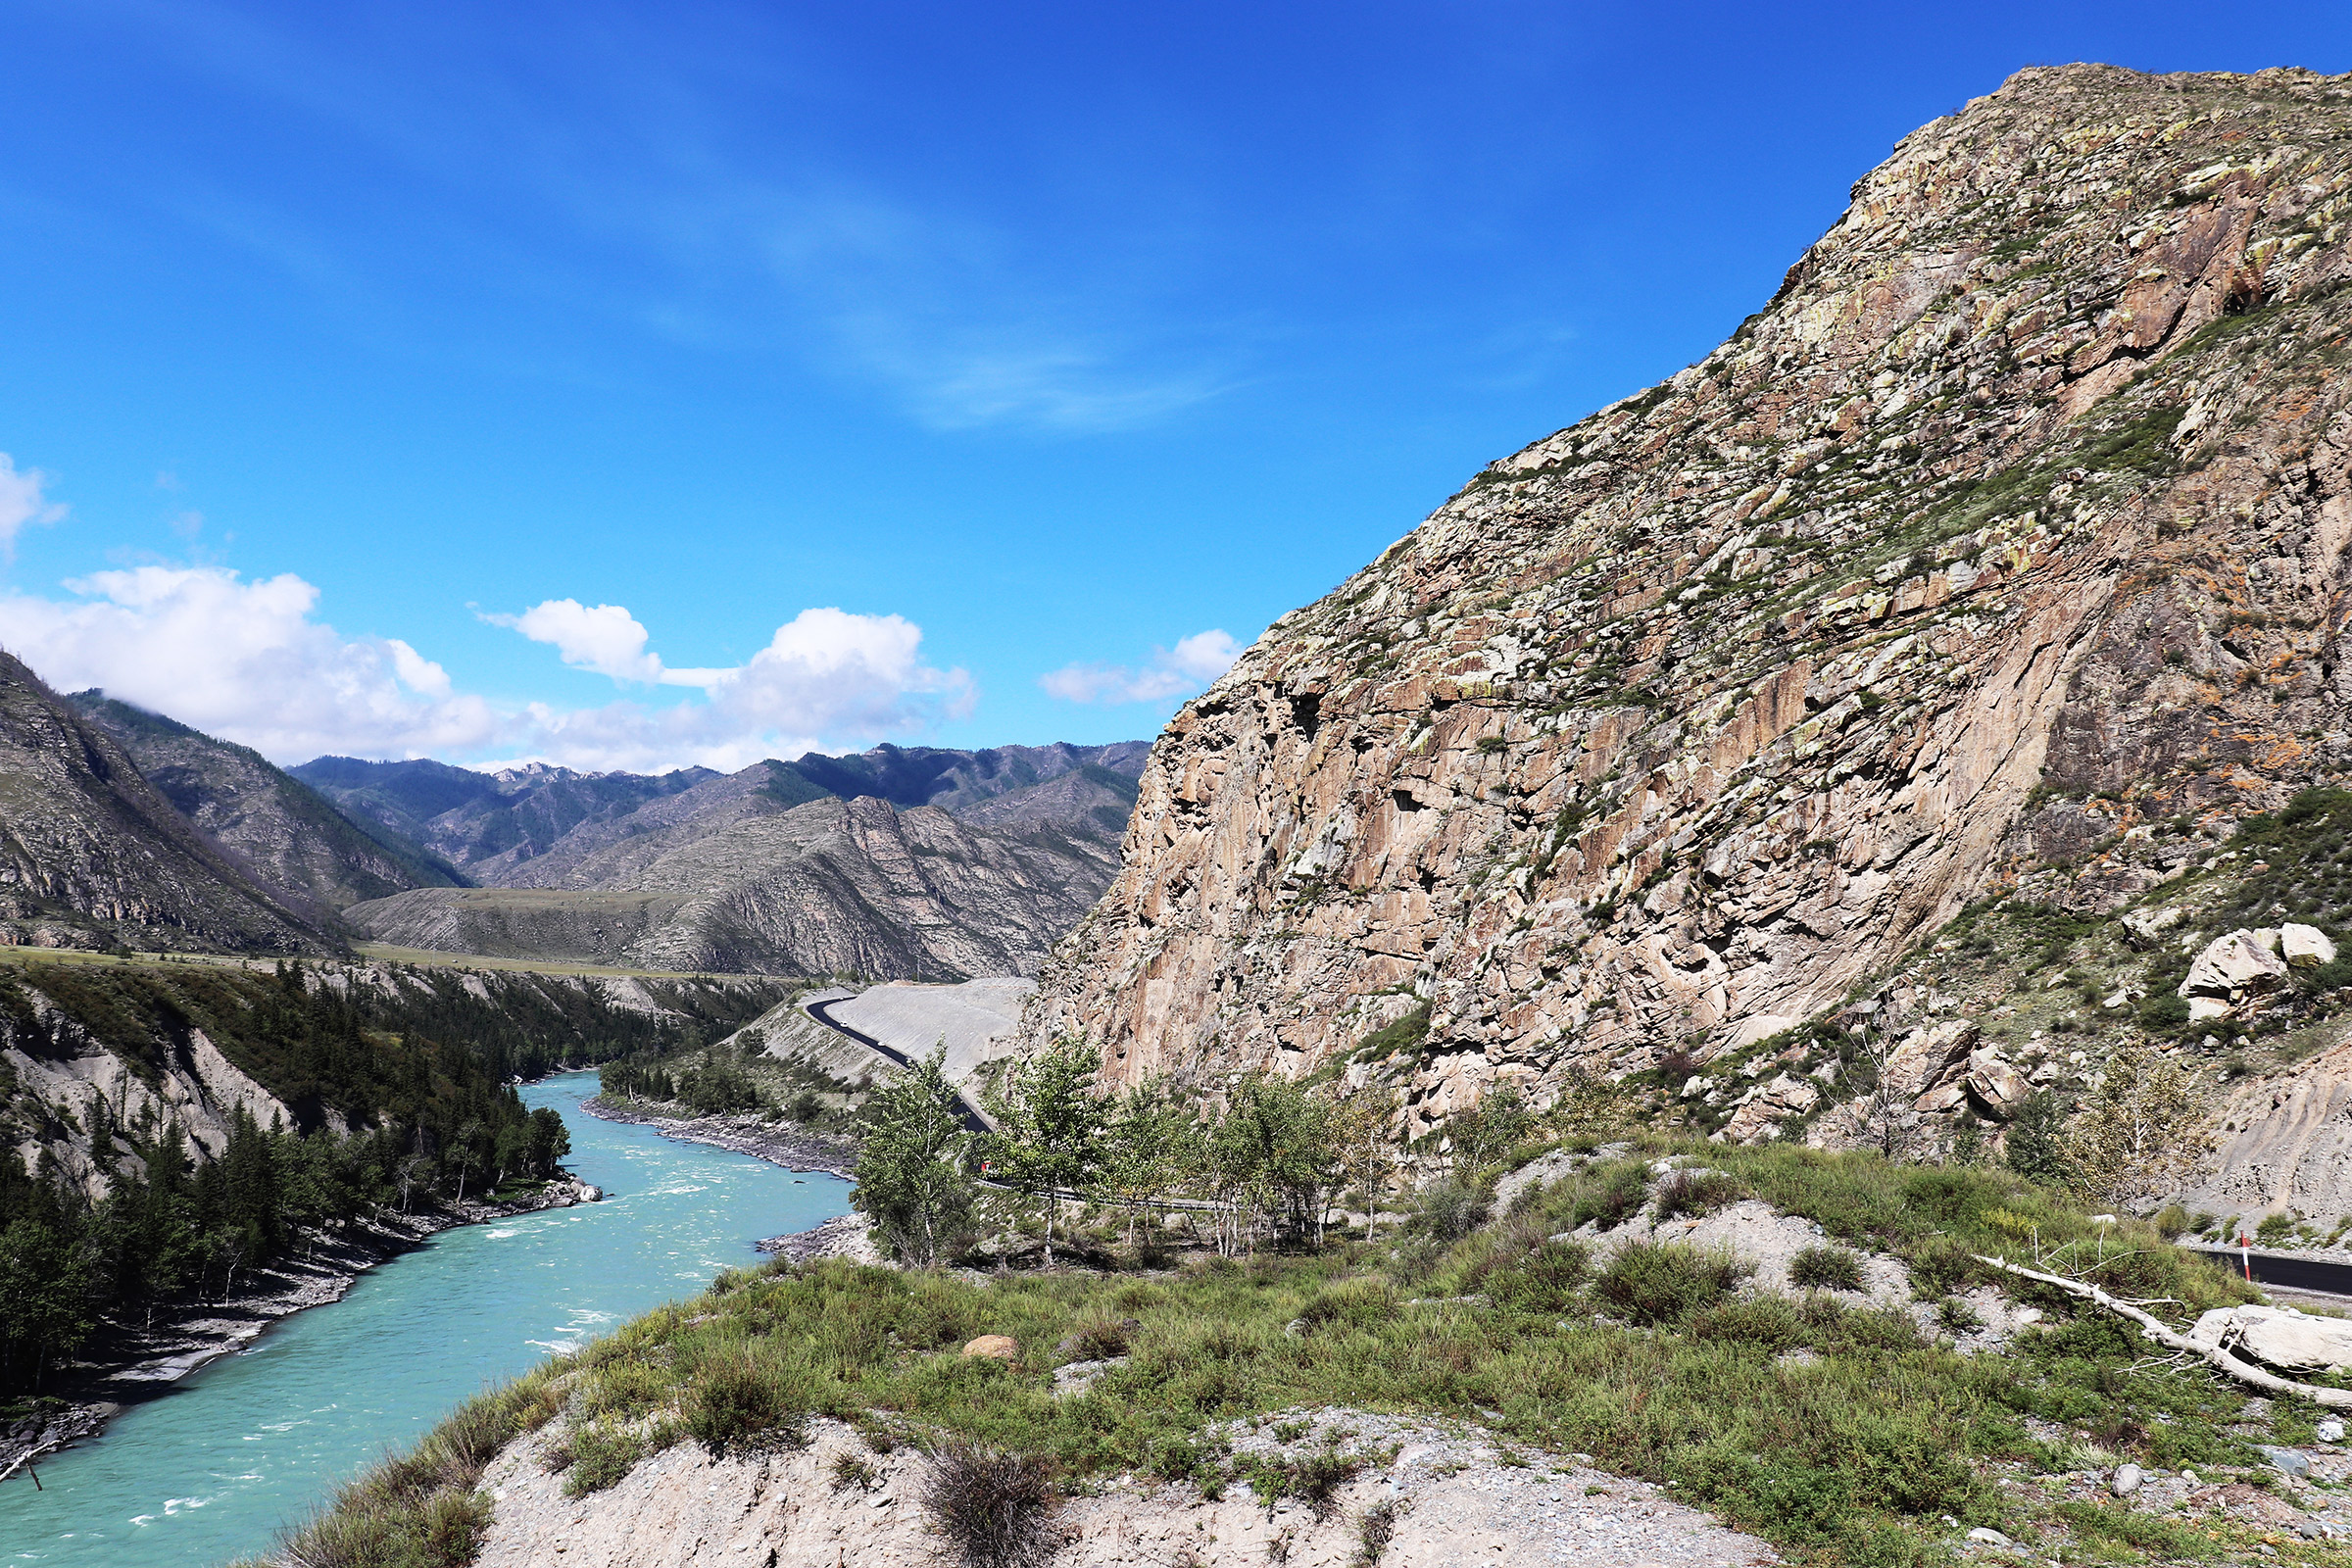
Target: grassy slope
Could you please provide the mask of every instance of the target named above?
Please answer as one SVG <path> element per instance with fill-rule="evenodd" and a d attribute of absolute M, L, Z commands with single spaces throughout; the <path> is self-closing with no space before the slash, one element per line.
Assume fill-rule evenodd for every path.
<path fill-rule="evenodd" d="M 2071 1298 L 2036 1298 L 2051 1320 L 1999 1353 L 1965 1358 L 1920 1333 L 1905 1313 L 1857 1310 L 1827 1299 L 1694 1299 L 1632 1327 L 1614 1276 L 1590 1280 L 1574 1248 L 1544 1240 L 1639 1182 L 1640 1163 L 1598 1166 L 1450 1247 L 1420 1239 L 1144 1274 L 1016 1275 L 985 1283 L 835 1264 L 729 1273 L 696 1300 L 662 1309 L 469 1406 L 413 1456 L 360 1483 L 316 1530 L 420 1544 L 431 1519 L 466 1511 L 473 1476 L 499 1442 L 564 1414 L 574 1490 L 610 1485 L 647 1452 L 689 1437 L 731 1447 L 786 1439 L 805 1414 L 827 1413 L 923 1444 L 949 1432 L 1054 1457 L 1070 1480 L 1136 1469 L 1214 1488 L 1238 1473 L 1205 1427 L 1299 1405 L 1336 1404 L 1477 1420 L 1525 1448 L 1590 1452 L 1607 1468 L 1657 1480 L 1807 1561 L 1871 1563 L 1936 1560 L 1955 1537 L 1943 1515 L 2022 1536 L 2062 1518 L 2072 1558 L 2206 1558 L 2230 1548 L 2185 1521 L 2052 1501 L 2036 1487 L 1999 1482 L 2105 1462 L 2109 1448 L 2163 1467 L 2258 1468 L 2258 1454 L 2228 1429 L 2245 1401 L 2206 1373 L 2142 1365 L 2140 1346 L 2104 1319 L 2076 1319 Z M 1779 1149 L 1705 1151 L 1746 1192 L 1819 1222 L 1832 1236 L 1906 1257 L 1929 1296 L 1979 1278 L 1968 1252 L 2107 1253 L 2095 1277 L 2132 1295 L 2176 1297 L 2179 1315 L 2244 1297 L 2245 1288 L 2129 1222 L 2099 1245 L 2082 1213 L 2003 1172 L 1888 1167 L 1874 1156 Z M 1078 1399 L 1054 1400 L 1050 1368 L 1113 1348 L 1128 1317 L 1130 1355 Z M 957 1347 L 981 1333 L 1011 1333 L 1024 1348 L 1017 1364 L 958 1357 Z M 2273 1420 L 2280 1438 L 2308 1437 L 2308 1413 L 2282 1404 Z M 2329 1561 L 2325 1550 L 2288 1542 L 2287 1557 Z M 1262 1492 L 1286 1479 L 1247 1473 Z"/>

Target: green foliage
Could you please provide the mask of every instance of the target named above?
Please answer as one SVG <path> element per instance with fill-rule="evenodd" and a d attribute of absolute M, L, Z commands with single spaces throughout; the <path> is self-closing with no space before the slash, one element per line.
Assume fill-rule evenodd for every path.
<path fill-rule="evenodd" d="M 1074 1039 L 1063 1038 L 1038 1055 L 1015 1060 L 989 1088 L 985 1102 L 997 1127 L 985 1141 L 992 1177 L 1013 1188 L 1046 1199 L 1047 1225 L 1046 1253 L 1050 1262 L 1060 1194 L 1073 1193 L 1092 1184 L 1101 1172 L 1103 1152 L 1103 1115 L 1092 1086 L 1101 1064 L 1097 1053 Z"/>
<path fill-rule="evenodd" d="M 1822 1289 L 1858 1293 L 1863 1287 L 1864 1281 L 1859 1257 L 1846 1248 L 1831 1246 L 1816 1246 L 1802 1249 L 1790 1262 L 1788 1272 L 1789 1283 L 1800 1289 Z"/>
<path fill-rule="evenodd" d="M 1622 1247 L 1594 1280 L 1593 1296 L 1630 1321 L 1641 1326 L 1674 1325 L 1693 1312 L 1722 1302 L 1751 1269 L 1727 1253 L 1708 1252 L 1683 1244 L 1662 1244 L 1642 1240 Z"/>
<path fill-rule="evenodd" d="M 852 1202 L 869 1218 L 893 1256 L 925 1268 L 939 1261 L 960 1238 L 975 1193 L 971 1170 L 973 1138 L 963 1129 L 957 1096 L 944 1074 L 944 1045 L 927 1055 L 912 1071 L 896 1076 L 868 1096 L 860 1124 L 861 1139 Z"/>
<path fill-rule="evenodd" d="M 2076 1173 L 2066 1153 L 2065 1109 L 2054 1097 L 2045 1092 L 2034 1094 L 2020 1106 L 2007 1133 L 2005 1160 L 2010 1169 L 2034 1181 L 2057 1186 L 2073 1180 Z"/>
<path fill-rule="evenodd" d="M 1657 1184 L 1656 1209 L 1659 1220 L 1683 1216 L 1702 1216 L 1737 1200 L 1741 1195 L 1740 1183 L 1727 1173 L 1713 1170 L 1675 1170 Z"/>
<path fill-rule="evenodd" d="M 1453 1179 L 1443 1179 L 1420 1191 L 1410 1224 L 1412 1228 L 1446 1242 L 1457 1241 L 1485 1222 L 1491 1205 L 1486 1194 L 1475 1186 Z"/>
<path fill-rule="evenodd" d="M 254 1268 L 283 1254 L 301 1233 L 386 1209 L 551 1173 L 569 1146 L 558 1113 L 528 1110 L 473 1050 L 415 1030 L 385 1030 L 428 1014 L 455 1023 L 481 1016 L 401 982 L 389 994 L 313 984 L 298 965 L 264 974 L 232 969 L 113 967 L 69 975 L 63 966 L 36 965 L 0 981 L 0 1015 L 20 1048 L 65 1049 L 64 1031 L 77 1028 L 140 1070 L 185 1049 L 195 1029 L 290 1104 L 299 1124 L 263 1128 L 243 1109 L 232 1114 L 225 1147 L 213 1158 L 153 1112 L 122 1121 L 96 1097 L 83 1108 L 83 1134 L 114 1178 L 106 1198 L 93 1204 L 50 1167 L 28 1173 L 13 1152 L 0 1155 L 0 1394 L 38 1388 L 59 1356 L 73 1353 L 104 1315 L 154 1303 L 218 1299 Z M 44 1046 L 24 1033 L 35 991 L 63 1016 Z M 365 1130 L 341 1137 L 323 1125 L 329 1109 Z"/>

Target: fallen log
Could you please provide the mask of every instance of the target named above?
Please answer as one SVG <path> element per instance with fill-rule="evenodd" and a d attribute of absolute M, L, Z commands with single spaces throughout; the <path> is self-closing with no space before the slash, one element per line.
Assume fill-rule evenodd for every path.
<path fill-rule="evenodd" d="M 2176 1351 L 2196 1356 L 2228 1376 L 2266 1393 L 2307 1399 L 2325 1406 L 2352 1409 L 2352 1391 L 2318 1387 L 2280 1377 L 2242 1360 L 2219 1343 L 2209 1344 L 2175 1331 L 2138 1306 L 2115 1297 L 2094 1285 L 2012 1263 L 2001 1258 L 1977 1255 L 1977 1261 L 2007 1273 L 2041 1283 L 2087 1300 L 2139 1326 L 2142 1337 Z"/>

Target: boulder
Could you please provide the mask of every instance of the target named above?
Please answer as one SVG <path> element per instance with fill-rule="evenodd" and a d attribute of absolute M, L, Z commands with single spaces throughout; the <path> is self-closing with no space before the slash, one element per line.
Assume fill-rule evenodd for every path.
<path fill-rule="evenodd" d="M 1968 1093 L 1987 1115 L 2000 1120 L 2008 1120 L 2034 1092 L 2027 1080 L 1994 1051 L 1986 1049 L 1972 1053 L 1969 1058 L 1969 1072 L 1965 1081 Z"/>
<path fill-rule="evenodd" d="M 2265 934 L 2242 928 L 2214 939 L 2197 955 L 2177 993 L 2191 1004 L 2191 1018 L 2198 1017 L 2197 1000 L 2234 1004 L 2250 994 L 2276 986 L 2288 975 L 2287 964 L 2261 940 Z"/>
<path fill-rule="evenodd" d="M 2128 1463 L 2117 1467 L 2110 1480 L 2110 1492 L 2117 1496 L 2128 1496 L 2139 1490 L 2145 1476 L 2137 1465 Z"/>
<path fill-rule="evenodd" d="M 2288 1307 L 2241 1306 L 2214 1309 L 2202 1314 L 2188 1335 L 2192 1341 L 2230 1348 L 2282 1373 L 2296 1375 L 2352 1368 L 2352 1320 L 2307 1314 Z"/>
<path fill-rule="evenodd" d="M 978 1336 L 966 1344 L 960 1351 L 961 1356 L 967 1358 L 993 1358 L 1007 1361 L 1017 1360 L 1019 1349 L 1017 1341 L 1008 1336 L 998 1334 Z"/>
<path fill-rule="evenodd" d="M 2179 925 L 2184 917 L 2184 911 L 2177 906 L 2151 909 L 2135 909 L 2121 915 L 2119 923 L 2124 927 L 2130 944 L 2143 951 L 2160 945 L 2165 932 Z"/>
<path fill-rule="evenodd" d="M 2309 925 L 2286 923 L 2279 928 L 2279 955 L 2290 967 L 2311 968 L 2332 962 L 2336 956 L 2336 946 L 2323 932 Z"/>

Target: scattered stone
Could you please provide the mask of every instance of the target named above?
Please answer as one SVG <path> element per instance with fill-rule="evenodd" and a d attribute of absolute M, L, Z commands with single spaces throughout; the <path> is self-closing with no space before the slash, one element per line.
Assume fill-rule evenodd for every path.
<path fill-rule="evenodd" d="M 2113 1473 L 2110 1483 L 2110 1492 L 2117 1496 L 2129 1496 L 2139 1490 L 2145 1476 L 2138 1465 L 2128 1463 L 2118 1467 Z"/>
<path fill-rule="evenodd" d="M 999 1334 L 978 1336 L 966 1344 L 959 1352 L 963 1358 L 992 1358 L 1008 1361 L 1017 1359 L 1019 1351 L 1018 1342 L 1011 1337 Z"/>
<path fill-rule="evenodd" d="M 2272 1465 L 2282 1473 L 2290 1476 L 2305 1477 L 2310 1473 L 2310 1461 L 2306 1455 L 2295 1448 L 2261 1445 L 2261 1450 Z"/>
<path fill-rule="evenodd" d="M 2314 1431 L 2318 1441 L 2329 1444 L 2337 1444 L 2342 1442 L 2346 1430 L 2344 1421 L 2330 1417 L 2318 1423 Z"/>
<path fill-rule="evenodd" d="M 2011 1539 L 2004 1534 L 1988 1527 L 1975 1527 L 1970 1530 L 1965 1538 L 1967 1542 L 2004 1547 L 2012 1544 Z"/>

